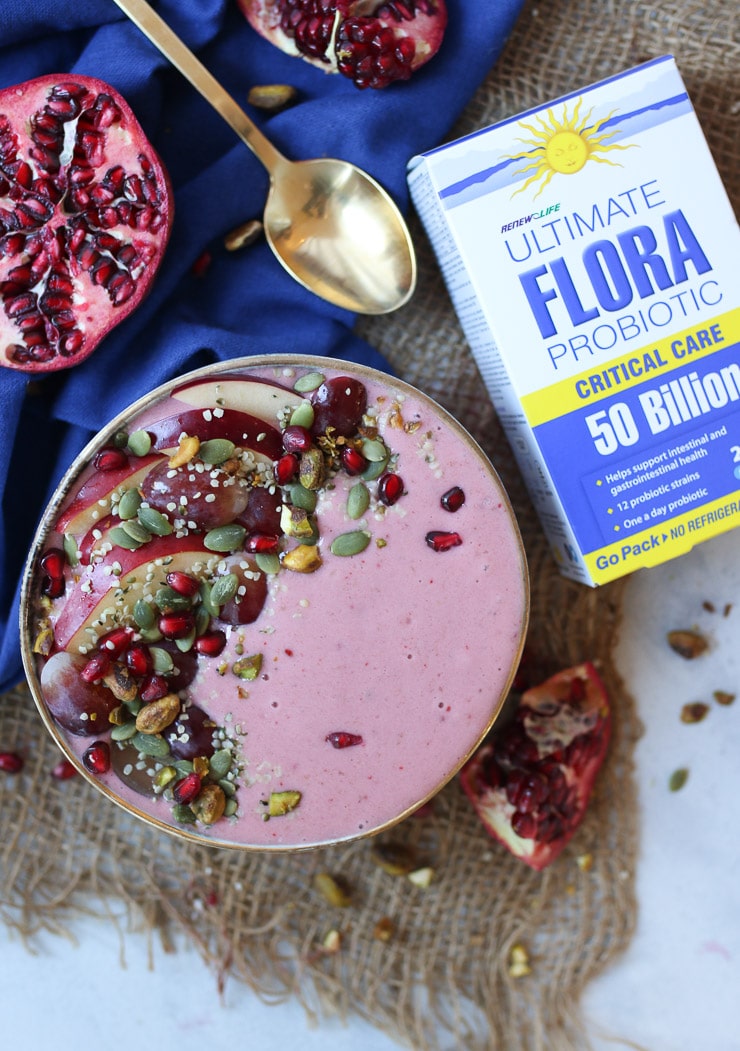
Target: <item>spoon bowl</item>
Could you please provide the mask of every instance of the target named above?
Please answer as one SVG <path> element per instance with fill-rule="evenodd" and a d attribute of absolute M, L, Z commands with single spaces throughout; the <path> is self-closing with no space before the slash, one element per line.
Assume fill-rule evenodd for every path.
<path fill-rule="evenodd" d="M 408 302 L 416 286 L 416 262 L 413 244 L 405 221 L 390 195 L 368 174 L 348 161 L 329 158 L 293 161 L 283 156 L 145 0 L 114 0 L 119 7 L 219 113 L 267 169 L 270 176 L 270 188 L 264 214 L 264 226 L 267 242 L 282 265 L 300 284 L 327 301 L 352 312 L 371 315 L 389 313 Z"/>

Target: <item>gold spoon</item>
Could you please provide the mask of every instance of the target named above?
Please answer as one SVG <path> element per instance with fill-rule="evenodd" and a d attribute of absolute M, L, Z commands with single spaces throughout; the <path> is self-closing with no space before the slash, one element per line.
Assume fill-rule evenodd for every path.
<path fill-rule="evenodd" d="M 218 82 L 145 0 L 114 0 L 122 10 L 217 111 L 266 168 L 270 176 L 270 187 L 264 213 L 264 227 L 267 241 L 282 265 L 300 284 L 331 303 L 361 314 L 386 314 L 408 302 L 416 285 L 416 262 L 413 244 L 403 217 L 386 191 L 369 175 L 349 162 L 328 158 L 293 162 L 282 156 Z"/>

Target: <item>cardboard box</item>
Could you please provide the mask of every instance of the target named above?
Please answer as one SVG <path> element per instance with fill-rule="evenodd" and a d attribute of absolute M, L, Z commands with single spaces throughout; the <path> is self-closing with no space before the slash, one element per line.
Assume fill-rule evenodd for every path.
<path fill-rule="evenodd" d="M 592 586 L 667 560 L 740 523 L 740 230 L 673 58 L 668 55 L 414 158 L 409 165 L 409 190 L 433 246 L 460 321 L 563 574 Z"/>

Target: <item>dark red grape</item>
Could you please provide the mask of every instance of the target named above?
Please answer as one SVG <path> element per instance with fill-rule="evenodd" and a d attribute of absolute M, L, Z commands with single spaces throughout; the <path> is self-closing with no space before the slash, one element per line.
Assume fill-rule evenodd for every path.
<path fill-rule="evenodd" d="M 218 747 L 213 738 L 216 724 L 203 709 L 196 705 L 192 705 L 183 712 L 165 732 L 165 737 L 169 745 L 172 756 L 176 759 L 192 759 L 198 756 L 211 757 Z"/>
<path fill-rule="evenodd" d="M 76 736 L 99 736 L 110 729 L 109 714 L 120 703 L 107 688 L 99 683 L 88 683 L 79 675 L 87 660 L 85 656 L 75 656 L 61 650 L 47 660 L 40 673 L 40 685 L 49 712 L 61 727 Z"/>
<path fill-rule="evenodd" d="M 267 580 L 265 575 L 259 571 L 254 563 L 242 558 L 239 562 L 234 562 L 229 565 L 229 572 L 235 573 L 239 580 L 239 590 L 234 598 L 225 603 L 220 609 L 219 618 L 223 622 L 234 625 L 251 623 L 257 619 L 265 603 L 267 592 Z"/>
<path fill-rule="evenodd" d="M 270 492 L 266 487 L 254 487 L 249 492 L 248 501 L 245 509 L 235 520 L 246 529 L 248 533 L 257 533 L 276 536 L 280 534 L 280 520 L 281 496 L 277 491 Z"/>
<path fill-rule="evenodd" d="M 325 433 L 329 426 L 333 427 L 336 434 L 349 437 L 355 434 L 367 407 L 367 394 L 365 386 L 356 378 L 340 376 L 325 381 L 316 391 L 312 399 L 314 414 L 313 432 L 318 434 Z"/>

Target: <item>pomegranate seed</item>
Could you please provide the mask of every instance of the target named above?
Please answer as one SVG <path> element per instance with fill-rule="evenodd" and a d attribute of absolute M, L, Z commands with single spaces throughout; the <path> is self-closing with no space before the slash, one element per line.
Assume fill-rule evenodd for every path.
<path fill-rule="evenodd" d="M 202 782 L 200 776 L 194 772 L 187 775 L 176 784 L 173 790 L 173 796 L 176 802 L 182 804 L 188 804 L 196 798 L 200 791 L 202 786 Z"/>
<path fill-rule="evenodd" d="M 343 731 L 338 731 L 327 734 L 325 740 L 335 748 L 340 749 L 358 745 L 363 743 L 363 736 Z"/>
<path fill-rule="evenodd" d="M 80 672 L 80 676 L 86 683 L 93 683 L 103 678 L 109 670 L 113 659 L 111 655 L 105 651 L 99 651 L 88 660 Z"/>
<path fill-rule="evenodd" d="M 126 664 L 133 674 L 139 677 L 142 677 L 150 674 L 153 666 L 152 656 L 148 647 L 142 644 L 138 644 L 130 647 L 126 653 Z"/>
<path fill-rule="evenodd" d="M 167 584 L 177 593 L 186 597 L 194 597 L 198 592 L 200 584 L 197 579 L 181 571 L 173 571 L 167 574 L 166 579 Z"/>
<path fill-rule="evenodd" d="M 111 658 L 116 659 L 126 650 L 131 641 L 133 633 L 130 628 L 120 627 L 113 630 L 99 639 L 98 647 L 100 651 L 107 653 Z"/>
<path fill-rule="evenodd" d="M 61 597 L 65 592 L 65 582 L 64 578 L 55 578 L 47 577 L 43 580 L 41 588 L 42 594 L 51 599 L 55 599 Z"/>
<path fill-rule="evenodd" d="M 204 275 L 210 267 L 212 260 L 212 255 L 208 250 L 202 252 L 192 264 L 191 271 L 195 276 L 200 277 Z"/>
<path fill-rule="evenodd" d="M 347 445 L 342 451 L 341 456 L 341 462 L 346 472 L 351 475 L 357 475 L 363 472 L 367 466 L 367 460 L 356 448 Z"/>
<path fill-rule="evenodd" d="M 170 692 L 167 680 L 162 676 L 154 674 L 148 677 L 141 685 L 139 692 L 142 700 L 146 703 L 160 699 Z"/>
<path fill-rule="evenodd" d="M 274 554 L 278 552 L 279 548 L 279 537 L 263 534 L 254 534 L 245 541 L 244 549 L 248 552 L 253 553 Z"/>
<path fill-rule="evenodd" d="M 17 753 L 9 752 L 0 752 L 0 771 L 8 773 L 17 773 L 21 771 L 24 765 L 24 760 Z"/>
<path fill-rule="evenodd" d="M 217 630 L 203 635 L 197 638 L 194 645 L 197 652 L 202 655 L 211 657 L 218 656 L 224 649 L 226 642 L 226 635 L 222 630 Z"/>
<path fill-rule="evenodd" d="M 459 510 L 463 505 L 465 501 L 465 494 L 461 487 L 454 486 L 443 494 L 440 500 L 441 506 L 446 510 L 453 513 Z"/>
<path fill-rule="evenodd" d="M 159 618 L 158 625 L 158 629 L 165 638 L 170 639 L 182 639 L 189 635 L 194 629 L 195 623 L 193 614 L 188 611 L 174 612 L 164 614 Z"/>
<path fill-rule="evenodd" d="M 44 573 L 53 581 L 63 579 L 66 559 L 63 551 L 58 548 L 49 548 L 45 553 L 40 560 L 40 566 Z"/>
<path fill-rule="evenodd" d="M 97 453 L 93 460 L 94 469 L 104 472 L 116 470 L 128 466 L 128 458 L 122 450 L 115 448 L 104 448 Z"/>
<path fill-rule="evenodd" d="M 386 472 L 380 478 L 378 482 L 378 497 L 382 503 L 388 506 L 394 505 L 404 492 L 404 484 L 402 479 L 399 475 L 392 472 Z"/>
<path fill-rule="evenodd" d="M 294 453 L 286 453 L 277 460 L 275 464 L 274 471 L 276 481 L 280 486 L 285 485 L 292 481 L 297 473 L 299 466 L 299 459 Z"/>
<path fill-rule="evenodd" d="M 62 759 L 51 769 L 51 776 L 57 780 L 64 781 L 76 776 L 77 771 L 74 765 L 67 759 Z"/>
<path fill-rule="evenodd" d="M 291 425 L 286 427 L 282 434 L 283 447 L 287 453 L 298 453 L 303 452 L 310 448 L 313 443 L 311 434 L 306 427 L 295 425 Z"/>
<path fill-rule="evenodd" d="M 111 762 L 110 749 L 108 744 L 103 741 L 96 741 L 85 751 L 82 757 L 82 761 L 86 769 L 92 773 L 100 775 L 110 771 Z"/>
<path fill-rule="evenodd" d="M 446 551 L 463 543 L 460 535 L 455 532 L 435 531 L 431 531 L 426 534 L 425 539 L 426 543 L 434 550 L 440 552 Z"/>

